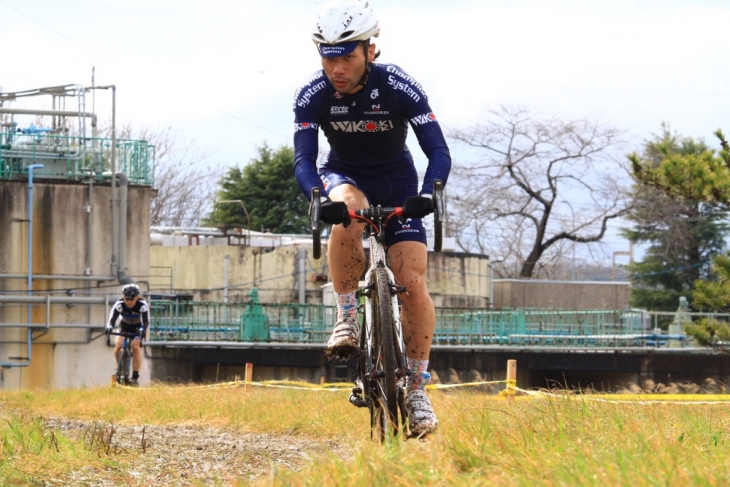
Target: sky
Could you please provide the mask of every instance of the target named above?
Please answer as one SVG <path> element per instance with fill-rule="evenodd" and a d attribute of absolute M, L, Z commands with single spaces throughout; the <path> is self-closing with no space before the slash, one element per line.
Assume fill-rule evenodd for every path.
<path fill-rule="evenodd" d="M 570 119 L 589 118 L 626 131 L 628 149 L 635 150 L 667 123 L 674 132 L 716 145 L 713 131 L 719 128 L 730 134 L 730 36 L 730 2 L 723 0 L 439 0 L 371 0 L 382 29 L 376 41 L 382 53 L 379 61 L 395 63 L 421 83 L 444 130 L 465 128 L 483 119 L 487 111 L 502 105 L 525 107 L 535 114 Z M 320 67 L 318 54 L 308 35 L 321 0 L 0 0 L 0 86 L 4 93 L 70 84 L 94 85 L 116 85 L 117 123 L 157 129 L 171 127 L 225 166 L 244 165 L 257 156 L 257 147 L 265 143 L 275 148 L 292 142 L 294 90 Z M 92 106 L 101 119 L 111 116 L 111 95 L 97 90 Z M 420 171 L 427 164 L 413 139 L 408 140 Z M 455 162 L 466 155 L 451 147 Z"/>

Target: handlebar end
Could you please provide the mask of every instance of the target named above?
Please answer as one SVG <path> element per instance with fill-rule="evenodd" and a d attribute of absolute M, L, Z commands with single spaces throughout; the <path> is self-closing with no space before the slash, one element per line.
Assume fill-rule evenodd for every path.
<path fill-rule="evenodd" d="M 321 234 L 320 221 L 321 195 L 321 188 L 317 187 L 313 187 L 311 190 L 311 196 L 309 210 L 310 222 L 313 241 L 313 258 L 317 261 L 321 256 L 321 241 L 320 232 Z"/>
<path fill-rule="evenodd" d="M 442 248 L 443 236 L 443 223 L 445 220 L 445 208 L 443 196 L 443 181 L 436 179 L 433 186 L 432 200 L 434 212 L 434 252 L 440 252 Z"/>

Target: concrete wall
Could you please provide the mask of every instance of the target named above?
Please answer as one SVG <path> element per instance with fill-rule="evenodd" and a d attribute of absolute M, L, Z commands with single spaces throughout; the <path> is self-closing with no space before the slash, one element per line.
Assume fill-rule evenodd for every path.
<path fill-rule="evenodd" d="M 628 282 L 582 282 L 535 280 L 502 279 L 493 281 L 494 308 L 534 308 L 579 310 L 598 309 L 610 310 L 625 309 L 629 306 L 629 297 L 630 287 Z"/>
<path fill-rule="evenodd" d="M 299 302 L 299 286 L 304 284 L 307 303 L 323 303 L 323 282 L 315 282 L 315 276 L 328 276 L 326 253 L 318 261 L 311 257 L 311 246 L 283 246 L 269 249 L 265 248 L 233 246 L 152 246 L 151 251 L 151 262 L 156 278 L 152 279 L 153 288 L 162 292 L 171 280 L 176 293 L 195 291 L 195 300 L 224 302 L 226 257 L 228 264 L 228 302 L 249 301 L 248 293 L 254 285 L 258 288 L 260 302 L 279 303 Z M 454 252 L 444 253 L 429 252 L 427 277 L 429 289 L 436 306 L 459 307 L 487 307 L 489 303 L 488 257 Z M 300 261 L 300 251 L 304 257 L 304 262 Z"/>
<path fill-rule="evenodd" d="M 489 256 L 455 252 L 429 252 L 427 276 L 428 287 L 435 305 L 439 307 L 453 307 L 484 308 L 489 307 Z"/>
<path fill-rule="evenodd" d="M 307 303 L 321 303 L 322 282 L 314 283 L 314 275 L 326 274 L 325 259 L 314 260 L 311 256 L 311 248 L 292 246 L 270 248 L 235 246 L 153 246 L 149 251 L 154 272 L 161 277 L 153 280 L 153 288 L 164 292 L 167 279 L 162 277 L 165 270 L 170 269 L 174 291 L 178 293 L 194 292 L 196 301 L 224 302 L 226 284 L 228 285 L 228 302 L 241 302 L 249 300 L 248 294 L 252 287 L 258 287 L 260 302 L 282 303 L 299 302 L 299 289 L 303 284 Z M 226 283 L 226 264 L 228 269 L 228 282 Z"/>
<path fill-rule="evenodd" d="M 32 275 L 74 276 L 78 279 L 34 279 L 32 285 L 33 295 L 90 297 L 119 296 L 121 289 L 111 264 L 119 258 L 112 256 L 111 186 L 63 183 L 34 180 L 33 199 Z M 52 305 L 49 311 L 44 303 L 30 306 L 30 318 L 27 304 L 0 304 L 0 363 L 24 364 L 28 362 L 27 328 L 8 324 L 26 325 L 29 321 L 38 327 L 34 331 L 29 366 L 4 368 L 0 372 L 0 388 L 18 388 L 75 387 L 108 384 L 115 367 L 112 351 L 101 331 L 108 317 L 109 307 L 104 305 Z M 29 245 L 28 184 L 22 181 L 1 181 L 0 186 L 0 294 L 28 296 L 27 280 Z M 147 281 L 149 277 L 149 213 L 151 189 L 146 187 L 130 187 L 128 191 L 129 206 L 127 211 L 126 248 L 127 275 L 138 281 Z M 25 274 L 23 278 L 9 277 L 16 274 Z M 52 325 L 49 329 L 44 328 L 47 321 Z"/>
<path fill-rule="evenodd" d="M 564 388 L 573 389 L 590 387 L 599 391 L 616 392 L 632 382 L 642 385 L 648 379 L 666 384 L 689 381 L 702 386 L 706 378 L 712 378 L 723 384 L 730 383 L 730 355 L 697 350 L 685 351 L 662 348 L 638 348 L 617 353 L 577 353 L 573 350 L 541 347 L 493 347 L 461 349 L 445 346 L 436 346 L 431 351 L 429 369 L 441 383 L 461 383 L 479 381 L 501 381 L 505 379 L 507 360 L 517 360 L 517 385 L 522 388 Z M 352 382 L 356 375 L 356 360 L 345 362 L 324 360 L 324 345 L 319 349 L 295 349 L 281 350 L 250 347 L 241 349 L 213 348 L 197 349 L 154 347 L 148 352 L 153 356 L 155 378 L 166 382 L 210 382 L 225 381 L 245 378 L 245 363 L 253 363 L 253 381 L 290 379 L 314 382 Z M 504 384 L 479 388 L 479 390 L 502 389 Z"/>

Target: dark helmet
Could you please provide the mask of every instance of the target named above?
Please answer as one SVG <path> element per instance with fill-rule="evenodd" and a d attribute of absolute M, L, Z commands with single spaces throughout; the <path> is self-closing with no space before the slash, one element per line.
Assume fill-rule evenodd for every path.
<path fill-rule="evenodd" d="M 139 295 L 140 291 L 139 287 L 135 284 L 128 284 L 123 287 L 122 293 L 125 298 L 133 298 Z"/>

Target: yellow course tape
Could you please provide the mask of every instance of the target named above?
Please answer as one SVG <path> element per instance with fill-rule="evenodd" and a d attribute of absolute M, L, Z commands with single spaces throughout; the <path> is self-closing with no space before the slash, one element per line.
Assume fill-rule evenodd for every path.
<path fill-rule="evenodd" d="M 589 394 L 557 393 L 544 390 L 527 390 L 517 387 L 514 380 L 472 382 L 457 384 L 428 384 L 426 389 L 449 389 L 463 387 L 472 387 L 495 384 L 505 384 L 506 388 L 493 397 L 500 400 L 509 399 L 522 400 L 540 398 L 553 398 L 576 399 L 612 403 L 623 403 L 630 402 L 640 404 L 693 404 L 718 405 L 730 402 L 730 394 Z M 303 381 L 275 380 L 256 382 L 250 382 L 249 385 L 258 387 L 335 392 L 350 391 L 354 383 L 332 383 L 316 384 Z M 246 381 L 241 380 L 195 386 L 203 388 L 241 387 L 246 385 Z M 112 386 L 130 390 L 142 388 L 123 386 L 112 384 Z"/>
<path fill-rule="evenodd" d="M 259 382 L 253 381 L 248 384 L 252 386 L 265 387 L 314 390 L 335 391 L 350 390 L 355 385 L 352 383 L 331 383 L 317 384 L 301 381 L 278 380 L 260 381 Z M 502 380 L 500 381 L 492 381 L 474 382 L 455 384 L 430 384 L 425 387 L 428 389 L 445 389 L 461 387 L 472 387 L 484 385 L 506 383 Z M 244 380 L 235 381 L 198 386 L 211 388 L 224 387 L 238 387 L 247 384 Z"/>
<path fill-rule="evenodd" d="M 500 380 L 498 381 L 490 381 L 474 382 L 454 384 L 430 384 L 425 387 L 428 389 L 443 389 L 463 387 L 469 387 L 485 385 L 505 383 L 505 380 Z"/>
<path fill-rule="evenodd" d="M 303 381 L 279 380 L 258 381 L 252 381 L 248 385 L 259 387 L 284 388 L 294 389 L 331 391 L 335 392 L 345 390 L 350 391 L 354 385 L 353 383 L 342 383 L 344 382 L 332 383 L 316 384 Z M 428 389 L 445 389 L 461 387 L 472 387 L 485 385 L 505 383 L 504 379 L 499 381 L 493 381 L 473 382 L 457 384 L 430 384 L 425 387 Z M 196 387 L 209 388 L 241 387 L 246 385 L 246 380 L 239 380 L 212 384 L 201 385 Z"/>
<path fill-rule="evenodd" d="M 715 405 L 724 404 L 730 402 L 730 394 L 564 394 L 542 391 L 532 391 L 521 389 L 516 387 L 513 389 L 533 398 L 540 397 L 564 398 L 586 400 L 611 403 L 624 403 L 629 402 L 641 404 L 698 404 Z"/>

